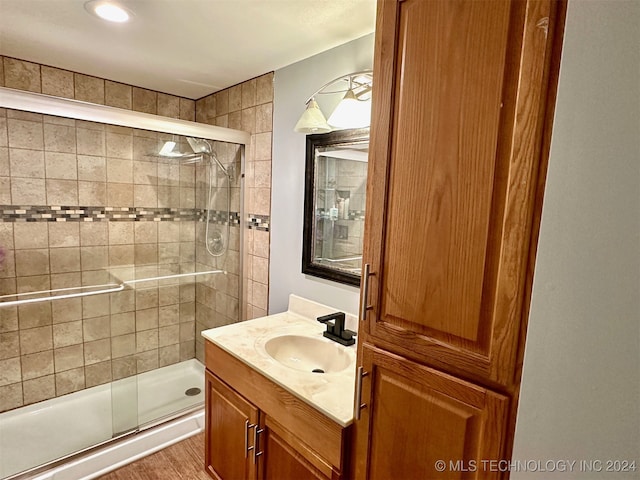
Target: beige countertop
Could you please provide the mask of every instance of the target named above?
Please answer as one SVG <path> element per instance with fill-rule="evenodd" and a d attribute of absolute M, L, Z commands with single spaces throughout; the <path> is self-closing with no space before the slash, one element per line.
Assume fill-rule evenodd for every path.
<path fill-rule="evenodd" d="M 324 414 L 342 426 L 348 426 L 353 420 L 353 411 L 356 353 L 356 345 L 345 347 L 324 337 L 322 333 L 327 327 L 315 320 L 319 316 L 339 310 L 291 295 L 289 303 L 289 311 L 203 331 L 202 336 L 218 346 Z M 348 355 L 350 363 L 345 369 L 331 373 L 313 373 L 292 368 L 281 363 L 270 356 L 264 346 L 269 339 L 284 335 L 297 335 L 311 337 L 327 344 L 329 348 L 334 348 L 342 351 L 335 354 Z M 357 320 L 354 316 L 347 314 L 346 326 L 353 330 L 357 325 Z"/>

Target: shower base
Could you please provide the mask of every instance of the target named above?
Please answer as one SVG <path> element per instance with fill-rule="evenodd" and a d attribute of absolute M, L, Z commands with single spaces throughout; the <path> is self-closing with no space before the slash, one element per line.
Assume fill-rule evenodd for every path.
<path fill-rule="evenodd" d="M 0 414 L 0 480 L 110 440 L 114 436 L 112 416 L 112 397 L 111 384 L 105 384 Z M 91 479 L 197 433 L 204 428 L 204 411 L 200 408 L 190 414 L 97 448 L 43 472 L 31 474 L 20 478 L 63 480 Z M 137 388 L 138 408 L 130 404 L 132 397 L 127 398 L 129 405 L 118 402 L 116 409 L 128 408 L 133 411 L 129 413 L 141 428 L 151 427 L 161 419 L 204 403 L 204 367 L 199 361 L 193 359 L 137 375 Z M 194 388 L 200 389 L 200 393 L 194 392 Z"/>

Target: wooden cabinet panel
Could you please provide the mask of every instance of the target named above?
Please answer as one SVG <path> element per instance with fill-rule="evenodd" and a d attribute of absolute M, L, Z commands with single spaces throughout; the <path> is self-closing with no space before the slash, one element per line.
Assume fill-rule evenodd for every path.
<path fill-rule="evenodd" d="M 527 279 L 527 265 L 534 226 L 534 208 L 539 172 L 547 160 L 542 144 L 547 108 L 548 82 L 558 3 L 552 0 L 493 1 L 383 0 L 379 1 L 374 62 L 375 81 L 370 156 L 364 260 L 371 265 L 370 282 L 365 340 L 466 377 L 507 385 L 513 378 Z"/>
<path fill-rule="evenodd" d="M 222 382 L 207 370 L 205 374 L 206 388 L 206 397 L 205 460 L 207 472 L 215 479 L 225 480 L 238 479 L 257 479 L 257 470 L 248 449 L 253 443 L 253 430 L 250 426 L 259 424 L 259 413 L 258 409 Z"/>
<path fill-rule="evenodd" d="M 371 346 L 363 345 L 363 367 L 368 374 L 363 381 L 362 401 L 367 405 L 362 410 L 362 417 L 356 424 L 356 447 L 355 452 L 356 478 L 373 480 L 395 478 L 410 479 L 449 479 L 460 478 L 483 479 L 499 478 L 501 473 L 482 468 L 481 460 L 502 459 L 509 402 L 507 397 Z M 442 472 L 436 469 L 437 460 L 445 461 L 446 468 Z M 474 463 L 480 467 L 472 471 Z"/>

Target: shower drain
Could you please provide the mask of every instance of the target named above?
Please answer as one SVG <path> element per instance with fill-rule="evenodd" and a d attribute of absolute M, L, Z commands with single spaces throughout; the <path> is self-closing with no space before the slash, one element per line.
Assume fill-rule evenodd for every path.
<path fill-rule="evenodd" d="M 193 387 L 186 390 L 185 393 L 186 396 L 195 396 L 201 393 L 201 389 L 197 387 Z"/>

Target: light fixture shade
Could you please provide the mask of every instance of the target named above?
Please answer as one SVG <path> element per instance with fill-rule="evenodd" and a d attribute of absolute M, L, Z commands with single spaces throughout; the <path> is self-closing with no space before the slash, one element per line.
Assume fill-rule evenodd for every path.
<path fill-rule="evenodd" d="M 294 128 L 294 131 L 300 133 L 326 133 L 332 130 L 320 109 L 317 103 L 313 98 L 308 103 L 307 107 L 301 116 Z"/>
<path fill-rule="evenodd" d="M 363 101 L 358 100 L 352 90 L 348 90 L 343 99 L 342 99 L 328 119 L 328 124 L 333 127 L 338 128 L 363 128 L 370 126 L 371 108 L 371 100 Z"/>

